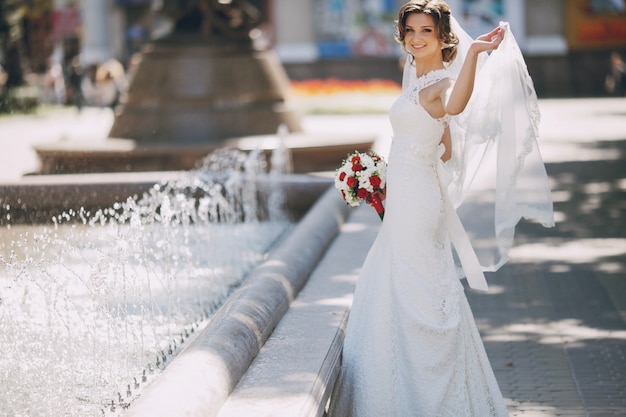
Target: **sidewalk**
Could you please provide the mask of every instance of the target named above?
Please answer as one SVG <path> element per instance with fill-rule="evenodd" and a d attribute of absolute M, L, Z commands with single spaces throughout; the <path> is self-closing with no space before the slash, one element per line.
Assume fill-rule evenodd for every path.
<path fill-rule="evenodd" d="M 580 417 L 626 416 L 626 235 L 626 162 L 626 99 L 585 99 L 581 100 L 542 100 L 541 148 L 552 187 L 557 225 L 554 229 L 545 229 L 535 224 L 523 223 L 518 227 L 511 261 L 497 273 L 487 275 L 491 290 L 488 294 L 468 292 L 470 302 L 511 416 L 535 417 L 544 416 Z M 105 136 L 111 121 L 104 110 L 88 109 L 81 116 L 67 114 L 62 117 L 40 117 L 22 116 L 0 119 L 0 143 L 5 151 L 0 157 L 0 182 L 15 179 L 35 166 L 36 162 L 29 146 L 40 141 L 54 141 L 59 134 L 76 135 L 87 140 Z M 383 154 L 391 134 L 386 115 L 349 116 L 306 116 L 303 121 L 305 130 L 315 132 L 376 132 L 381 139 L 379 146 Z"/>
<path fill-rule="evenodd" d="M 626 100 L 555 101 L 541 102 L 544 118 L 541 146 L 552 186 L 557 226 L 552 230 L 524 222 L 518 228 L 511 262 L 496 273 L 487 277 L 492 291 L 487 295 L 470 293 L 469 298 L 491 361 L 512 416 L 626 416 L 626 246 L 625 229 L 626 165 L 623 158 L 626 153 Z"/>

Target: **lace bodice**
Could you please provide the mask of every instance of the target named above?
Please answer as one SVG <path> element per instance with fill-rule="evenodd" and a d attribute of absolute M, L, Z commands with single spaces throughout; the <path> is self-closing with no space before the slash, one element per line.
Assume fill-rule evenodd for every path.
<path fill-rule="evenodd" d="M 440 69 L 434 70 L 420 76 L 416 76 L 415 72 L 411 71 L 410 84 L 405 90 L 409 97 L 415 104 L 419 104 L 419 99 L 418 95 L 421 90 L 445 78 L 449 77 L 448 71 L 444 68 Z"/>
<path fill-rule="evenodd" d="M 448 77 L 448 72 L 444 69 L 439 69 L 427 73 L 421 76 L 417 76 L 413 72 L 408 86 L 392 106 L 390 112 L 390 121 L 394 132 L 393 147 L 401 148 L 401 152 L 411 152 L 416 153 L 420 156 L 429 158 L 440 153 L 436 149 L 440 142 L 444 129 L 448 122 L 449 116 L 434 118 L 424 109 L 419 100 L 419 93 L 425 88 Z"/>

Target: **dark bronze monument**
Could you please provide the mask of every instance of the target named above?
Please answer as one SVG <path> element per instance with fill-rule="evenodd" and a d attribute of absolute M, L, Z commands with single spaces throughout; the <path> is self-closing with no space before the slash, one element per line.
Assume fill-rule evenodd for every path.
<path fill-rule="evenodd" d="M 130 86 L 121 114 L 117 115 L 109 137 L 134 140 L 138 146 L 168 145 L 176 146 L 216 144 L 233 137 L 275 133 L 280 124 L 285 124 L 291 133 L 301 131 L 299 118 L 286 104 L 286 91 L 288 80 L 280 62 L 273 50 L 257 50 L 251 36 L 260 22 L 258 10 L 245 0 L 164 0 L 163 11 L 174 21 L 172 33 L 145 46 L 139 66 Z"/>

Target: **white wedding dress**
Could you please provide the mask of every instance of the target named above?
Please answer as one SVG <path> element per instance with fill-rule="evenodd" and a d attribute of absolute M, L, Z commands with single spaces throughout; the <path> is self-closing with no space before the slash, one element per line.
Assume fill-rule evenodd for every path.
<path fill-rule="evenodd" d="M 487 357 L 457 272 L 452 253 L 445 213 L 444 184 L 439 177 L 443 147 L 440 142 L 448 118 L 434 119 L 419 103 L 419 90 L 448 76 L 446 70 L 437 70 L 420 77 L 413 76 L 410 85 L 391 108 L 390 117 L 394 135 L 388 162 L 386 211 L 380 231 L 364 263 L 355 293 L 343 350 L 342 369 L 331 400 L 330 417 L 470 417 L 509 416 Z"/>
<path fill-rule="evenodd" d="M 501 23 L 506 35 L 497 50 L 479 59 L 474 93 L 464 112 L 452 118 L 435 119 L 420 105 L 419 94 L 422 89 L 447 77 L 456 79 L 472 40 L 452 17 L 452 29 L 460 39 L 457 58 L 444 68 L 418 77 L 407 59 L 403 79 L 403 93 L 389 111 L 394 135 L 388 160 L 385 217 L 377 237 L 365 260 L 355 292 L 344 343 L 340 375 L 332 393 L 329 410 L 329 417 L 502 417 L 508 414 L 460 281 L 459 265 L 470 287 L 477 290 L 488 290 L 483 270 L 495 271 L 507 261 L 516 225 L 521 218 L 532 219 L 547 227 L 554 226 L 552 201 L 548 180 L 537 142 L 539 117 L 536 93 L 520 50 L 507 23 Z M 452 132 L 452 159 L 444 165 L 440 159 L 444 149 L 440 142 L 447 122 Z M 474 249 L 468 235 L 479 245 Z"/>

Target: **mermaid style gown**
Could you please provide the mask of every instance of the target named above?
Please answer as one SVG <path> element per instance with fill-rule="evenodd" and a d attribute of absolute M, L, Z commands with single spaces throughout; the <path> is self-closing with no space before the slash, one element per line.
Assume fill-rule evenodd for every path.
<path fill-rule="evenodd" d="M 412 76 L 409 87 L 391 107 L 390 118 L 394 134 L 388 161 L 386 212 L 380 231 L 364 263 L 354 296 L 344 345 L 341 372 L 331 399 L 329 415 L 335 417 L 470 417 L 509 416 L 486 354 L 455 266 L 445 213 L 444 183 L 440 177 L 443 146 L 439 144 L 448 118 L 434 119 L 419 103 L 419 93 L 423 88 L 449 76 L 446 70 L 435 70 L 421 77 Z"/>

